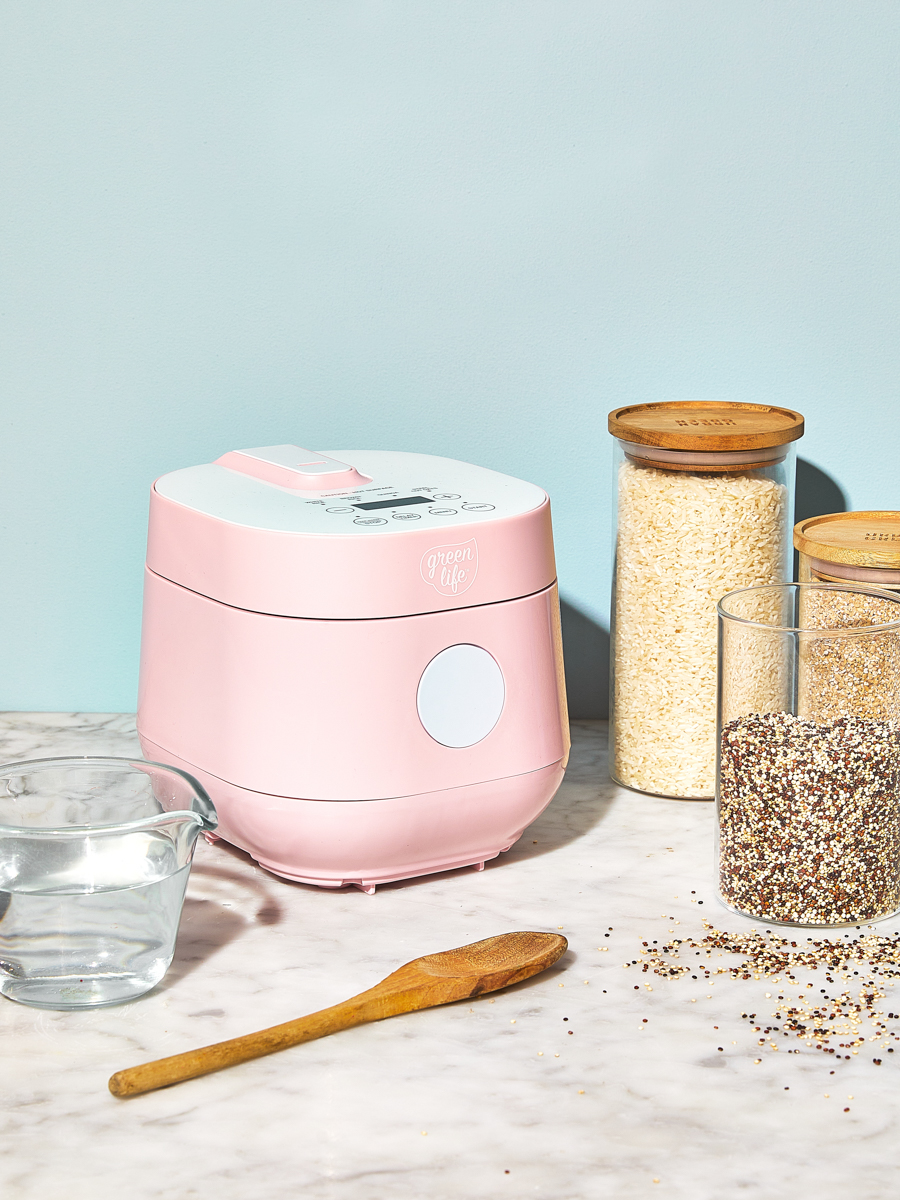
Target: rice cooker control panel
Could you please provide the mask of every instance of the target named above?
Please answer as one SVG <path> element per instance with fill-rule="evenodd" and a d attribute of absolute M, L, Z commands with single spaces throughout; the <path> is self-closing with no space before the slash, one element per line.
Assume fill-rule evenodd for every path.
<path fill-rule="evenodd" d="M 345 503 L 338 505 L 328 505 L 325 510 L 329 515 L 352 516 L 354 524 L 370 527 L 388 524 L 389 518 L 395 521 L 419 521 L 425 515 L 436 517 L 456 516 L 460 512 L 495 512 L 495 505 L 482 501 L 464 499 L 459 493 L 438 492 L 437 488 L 420 486 L 412 496 L 400 496 L 395 489 L 374 489 L 375 498 L 363 499 L 364 493 L 347 499 Z"/>

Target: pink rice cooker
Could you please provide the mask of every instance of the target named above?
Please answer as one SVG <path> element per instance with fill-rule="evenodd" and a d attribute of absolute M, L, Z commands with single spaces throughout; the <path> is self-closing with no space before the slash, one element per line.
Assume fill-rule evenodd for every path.
<path fill-rule="evenodd" d="M 173 471 L 152 487 L 145 585 L 138 724 L 144 754 L 195 774 L 215 800 L 220 834 L 278 876 L 324 887 L 357 886 L 371 892 L 380 883 L 466 866 L 479 866 L 510 847 L 550 802 L 563 777 L 569 745 L 549 497 L 539 487 L 478 466 L 430 455 L 377 451 L 318 453 L 281 445 L 229 452 L 213 463 Z"/>

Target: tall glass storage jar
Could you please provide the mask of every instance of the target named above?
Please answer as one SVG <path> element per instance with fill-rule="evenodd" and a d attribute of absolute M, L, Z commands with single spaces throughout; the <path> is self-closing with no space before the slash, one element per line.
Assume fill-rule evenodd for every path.
<path fill-rule="evenodd" d="M 716 604 L 724 594 L 742 586 L 781 583 L 789 579 L 795 462 L 792 443 L 802 435 L 804 423 L 799 412 L 770 405 L 709 401 L 642 403 L 610 412 L 609 430 L 615 439 L 614 503 L 615 535 L 611 628 L 610 771 L 615 780 L 635 790 L 675 798 L 712 799 L 715 793 L 716 751 Z"/>
<path fill-rule="evenodd" d="M 794 545 L 798 553 L 798 581 L 803 582 L 817 582 L 862 583 L 900 591 L 900 512 L 879 510 L 821 515 L 797 523 L 794 528 Z"/>

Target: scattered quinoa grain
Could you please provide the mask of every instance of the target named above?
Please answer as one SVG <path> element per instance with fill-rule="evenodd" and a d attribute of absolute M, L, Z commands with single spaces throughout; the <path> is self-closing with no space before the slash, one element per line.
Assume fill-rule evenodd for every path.
<path fill-rule="evenodd" d="M 770 978 L 781 986 L 769 1024 L 764 1029 L 765 1019 L 752 1010 L 738 1013 L 757 1032 L 760 1049 L 768 1042 L 770 1050 L 778 1050 L 774 1036 L 797 1037 L 807 1048 L 849 1061 L 867 1041 L 878 1041 L 882 1049 L 888 1037 L 900 1042 L 900 1028 L 891 1028 L 887 1022 L 900 1022 L 900 1011 L 885 1011 L 887 990 L 900 980 L 900 934 L 861 933 L 858 937 L 807 939 L 801 947 L 795 938 L 778 936 L 770 931 L 731 934 L 706 923 L 705 937 L 682 937 L 642 949 L 643 968 L 666 980 L 690 976 L 692 968 L 682 959 L 686 954 L 708 958 L 730 955 L 738 960 L 719 966 L 694 967 L 708 978 L 713 973 L 733 979 Z M 849 988 L 818 989 L 818 997 L 796 977 L 799 972 L 825 967 L 826 980 L 857 978 L 855 995 Z M 801 989 L 795 1001 L 788 994 L 792 988 Z M 871 1059 L 874 1065 L 883 1065 L 883 1056 Z M 868 1035 L 863 1024 L 867 1021 L 873 1032 Z M 772 991 L 764 997 L 773 1000 Z"/>

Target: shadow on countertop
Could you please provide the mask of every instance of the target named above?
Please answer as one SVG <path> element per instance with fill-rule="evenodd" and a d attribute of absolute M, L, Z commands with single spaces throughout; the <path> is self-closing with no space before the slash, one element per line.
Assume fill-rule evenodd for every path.
<path fill-rule="evenodd" d="M 523 860 L 548 854 L 584 836 L 604 820 L 619 786 L 609 778 L 607 766 L 607 722 L 598 720 L 571 721 L 572 753 L 563 783 L 551 803 L 509 851 L 486 863 L 485 870 L 513 860 Z"/>
<path fill-rule="evenodd" d="M 249 862 L 249 856 L 224 842 L 215 843 L 214 855 L 224 857 L 220 862 L 201 861 L 193 864 L 183 908 L 174 958 L 169 970 L 157 990 L 166 991 L 177 984 L 193 970 L 235 939 L 251 924 L 277 925 L 283 917 L 283 910 L 264 876 L 249 878 L 228 868 L 227 858 L 236 855 Z"/>

